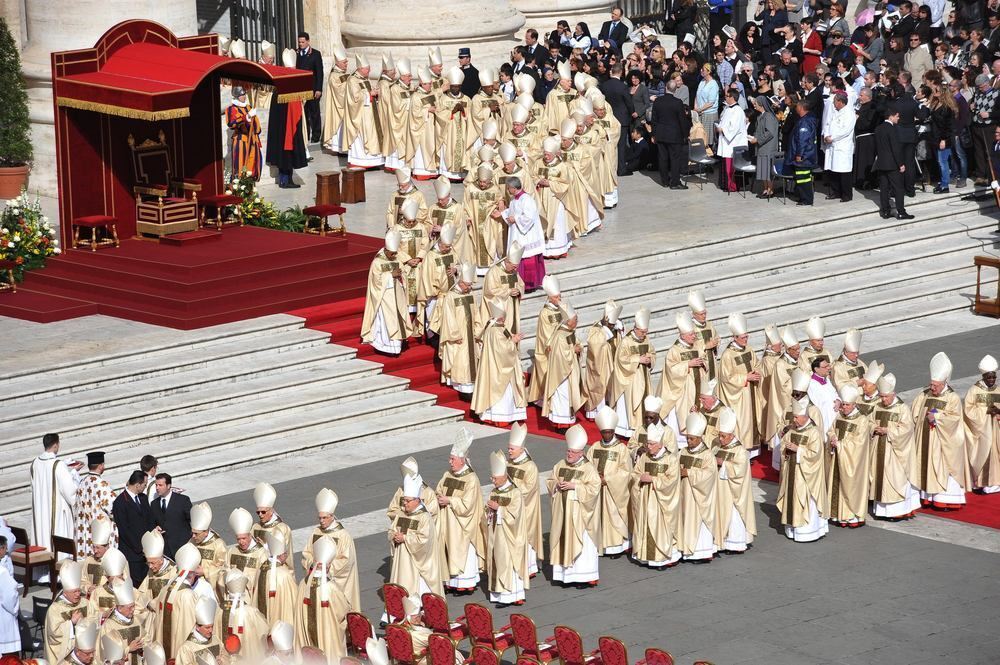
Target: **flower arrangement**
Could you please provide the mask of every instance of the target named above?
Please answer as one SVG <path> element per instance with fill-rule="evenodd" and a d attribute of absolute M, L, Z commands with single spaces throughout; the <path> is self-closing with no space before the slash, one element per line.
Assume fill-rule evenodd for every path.
<path fill-rule="evenodd" d="M 32 200 L 23 188 L 20 196 L 9 201 L 0 215 L 0 258 L 15 262 L 14 272 L 16 281 L 23 281 L 24 272 L 42 267 L 48 257 L 61 253 L 55 231 L 50 225 L 46 216 L 42 214 L 41 206 L 37 196 Z"/>
<path fill-rule="evenodd" d="M 256 191 L 256 182 L 250 172 L 244 172 L 238 176 L 229 178 L 230 185 L 226 193 L 242 197 L 241 212 L 245 224 L 266 228 L 296 232 L 302 232 L 304 226 L 305 216 L 301 211 L 300 207 L 279 211 L 272 202 L 263 199 Z"/>

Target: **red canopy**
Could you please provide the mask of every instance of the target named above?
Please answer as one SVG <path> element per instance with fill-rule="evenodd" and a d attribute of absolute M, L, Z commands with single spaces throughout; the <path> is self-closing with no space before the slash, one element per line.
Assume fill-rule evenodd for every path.
<path fill-rule="evenodd" d="M 153 121 L 189 116 L 192 98 L 197 87 L 206 77 L 218 73 L 220 77 L 252 84 L 274 86 L 279 102 L 312 98 L 312 72 L 234 59 L 218 55 L 218 38 L 216 34 L 178 38 L 162 25 L 149 20 L 124 21 L 110 29 L 93 48 L 52 54 L 55 105 Z"/>

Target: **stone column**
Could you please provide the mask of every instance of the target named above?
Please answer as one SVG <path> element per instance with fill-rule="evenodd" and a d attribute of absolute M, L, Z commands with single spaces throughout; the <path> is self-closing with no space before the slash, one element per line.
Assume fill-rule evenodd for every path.
<path fill-rule="evenodd" d="M 422 0 L 348 0 L 341 29 L 347 48 L 370 55 L 374 69 L 378 69 L 378 54 L 389 52 L 396 58 L 408 55 L 415 66 L 427 64 L 427 46 L 440 46 L 446 70 L 457 63 L 457 51 L 461 46 L 471 47 L 473 65 L 497 67 L 509 59 L 510 49 L 518 43 L 514 35 L 523 27 L 525 19 L 507 0 L 480 2 L 476 0 L 451 0 L 447 2 Z"/>
<path fill-rule="evenodd" d="M 121 21 L 139 18 L 154 20 L 166 26 L 179 36 L 197 35 L 196 0 L 78 0 L 60 3 L 57 10 L 49 0 L 25 0 L 25 14 L 23 18 L 27 39 L 21 55 L 23 72 L 26 80 L 32 126 L 33 164 L 29 179 L 29 190 L 48 197 L 55 197 L 57 193 L 53 98 L 50 52 L 92 47 L 102 34 Z"/>

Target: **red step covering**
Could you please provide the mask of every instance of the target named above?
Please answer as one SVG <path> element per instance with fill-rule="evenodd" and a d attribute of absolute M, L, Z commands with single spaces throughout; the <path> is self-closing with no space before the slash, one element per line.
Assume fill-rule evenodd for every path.
<path fill-rule="evenodd" d="M 412 340 L 399 357 L 391 357 L 376 353 L 370 345 L 362 344 L 359 336 L 363 315 L 365 299 L 361 298 L 291 311 L 287 313 L 305 319 L 305 327 L 331 333 L 331 342 L 357 349 L 359 358 L 381 363 L 385 374 L 409 379 L 411 389 L 438 395 L 438 405 L 463 410 L 468 421 L 479 422 L 475 415 L 471 413 L 468 403 L 460 400 L 456 391 L 440 383 L 439 366 L 432 347 Z M 932 510 L 920 511 L 949 519 L 1000 529 L 1000 494 L 982 495 L 967 493 L 967 507 L 957 511 L 947 512 Z M 540 410 L 529 406 L 526 424 L 530 433 L 562 441 L 563 435 L 540 416 Z M 771 452 L 766 450 L 751 464 L 751 472 L 754 478 L 777 483 L 780 475 L 771 467 Z M 587 431 L 592 442 L 600 437 L 595 423 L 586 420 L 580 412 L 577 420 Z"/>

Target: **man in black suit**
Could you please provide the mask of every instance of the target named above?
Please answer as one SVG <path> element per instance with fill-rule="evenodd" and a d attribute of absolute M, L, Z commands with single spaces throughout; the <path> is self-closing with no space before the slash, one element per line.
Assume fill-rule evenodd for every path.
<path fill-rule="evenodd" d="M 322 59 L 320 52 L 311 48 L 309 32 L 299 32 L 298 37 L 298 47 L 296 61 L 296 69 L 311 71 L 313 75 L 313 97 L 304 103 L 304 114 L 306 119 L 308 136 L 311 143 L 320 143 L 322 132 L 322 125 L 319 102 L 323 89 L 324 73 Z"/>
<path fill-rule="evenodd" d="M 481 86 L 479 78 L 479 71 L 471 62 L 471 50 L 467 47 L 461 47 L 458 53 L 458 63 L 464 75 L 464 79 L 461 87 L 462 93 L 471 99 L 480 90 Z"/>
<path fill-rule="evenodd" d="M 599 84 L 599 88 L 604 95 L 608 104 L 611 108 L 613 114 L 622 126 L 618 142 L 618 154 L 617 175 L 625 174 L 624 160 L 628 142 L 628 135 L 626 129 L 631 125 L 634 106 L 631 95 L 626 85 L 622 80 L 624 70 L 621 63 L 617 63 L 611 67 L 610 78 Z"/>
<path fill-rule="evenodd" d="M 603 23 L 601 30 L 598 36 L 598 42 L 606 48 L 611 49 L 620 53 L 623 45 L 628 37 L 628 28 L 622 21 L 623 11 L 621 7 L 615 6 L 611 12 L 611 20 Z"/>
<path fill-rule="evenodd" d="M 809 113 L 818 121 L 822 121 L 824 106 L 823 91 L 819 84 L 819 77 L 813 72 L 809 72 L 804 75 L 801 82 L 804 91 L 803 100 L 806 104 Z"/>
<path fill-rule="evenodd" d="M 893 110 L 897 112 L 899 117 L 896 127 L 902 153 L 902 163 L 906 168 L 903 177 L 905 195 L 911 197 L 915 196 L 916 163 L 915 156 L 916 145 L 918 140 L 917 127 L 918 121 L 923 121 L 924 109 L 911 94 L 904 92 L 892 103 Z"/>
<path fill-rule="evenodd" d="M 681 170 L 688 162 L 687 144 L 690 131 L 690 116 L 683 104 L 673 93 L 676 88 L 676 81 L 672 79 L 667 85 L 667 92 L 659 97 L 652 106 L 651 119 L 654 141 L 658 147 L 659 167 L 662 186 L 677 190 L 684 190 L 688 188 L 680 179 Z"/>
<path fill-rule="evenodd" d="M 913 219 L 914 216 L 906 212 L 903 184 L 903 175 L 908 169 L 903 160 L 903 151 L 898 138 L 897 125 L 899 118 L 899 110 L 891 109 L 888 113 L 886 120 L 875 129 L 874 133 L 876 156 L 873 170 L 879 174 L 880 206 L 880 216 L 886 220 L 892 216 L 890 205 L 890 189 L 895 201 L 897 219 Z"/>
<path fill-rule="evenodd" d="M 161 473 L 156 476 L 155 485 L 155 494 L 151 503 L 151 509 L 155 523 L 160 529 L 164 538 L 164 552 L 166 556 L 172 559 L 179 548 L 189 541 L 191 537 L 190 514 L 192 505 L 190 500 L 187 496 L 173 491 L 171 475 L 165 473 Z"/>
<path fill-rule="evenodd" d="M 540 70 L 548 60 L 549 56 L 547 49 L 538 42 L 538 31 L 530 27 L 525 33 L 525 42 L 524 46 L 525 52 L 525 60 L 534 62 L 536 67 Z"/>
<path fill-rule="evenodd" d="M 146 576 L 148 568 L 141 544 L 142 535 L 156 527 L 147 497 L 144 491 L 146 486 L 146 475 L 140 470 L 134 470 L 129 477 L 124 491 L 117 496 L 112 505 L 112 518 L 117 526 L 120 550 L 124 555 L 128 563 L 134 586 L 138 587 Z"/>

